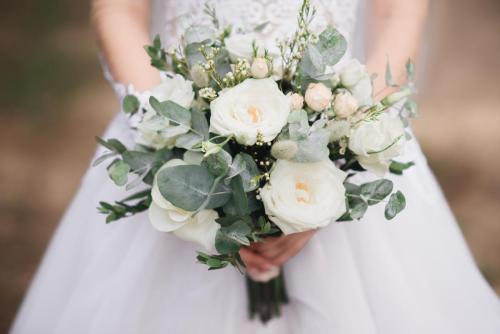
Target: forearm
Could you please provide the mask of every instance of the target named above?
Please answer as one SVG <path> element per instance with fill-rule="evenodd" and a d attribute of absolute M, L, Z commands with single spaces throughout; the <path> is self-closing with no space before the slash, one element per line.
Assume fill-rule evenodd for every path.
<path fill-rule="evenodd" d="M 152 67 L 143 46 L 150 43 L 149 31 L 150 19 L 150 2 L 146 0 L 93 0 L 91 13 L 92 23 L 95 30 L 100 47 L 105 57 L 113 77 L 119 82 L 126 84 L 133 84 L 137 89 L 142 90 L 150 88 L 157 84 L 160 80 L 158 71 Z"/>
<path fill-rule="evenodd" d="M 417 54 L 421 37 L 424 27 L 427 14 L 428 0 L 412 0 L 408 1 L 394 0 L 372 0 L 370 6 L 368 16 L 368 24 L 367 39 L 368 43 L 367 64 L 368 70 L 372 73 L 377 73 L 378 75 L 374 82 L 374 94 L 378 98 L 388 92 L 385 88 L 384 78 L 385 68 L 388 59 L 389 59 L 394 80 L 397 83 L 403 83 L 405 79 L 405 71 L 404 67 L 408 58 L 414 59 Z"/>

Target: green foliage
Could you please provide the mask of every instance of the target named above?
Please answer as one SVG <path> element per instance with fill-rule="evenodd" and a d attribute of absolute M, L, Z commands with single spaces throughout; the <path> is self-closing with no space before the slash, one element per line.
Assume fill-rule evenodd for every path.
<path fill-rule="evenodd" d="M 160 115 L 166 118 L 170 121 L 180 126 L 190 128 L 191 124 L 191 112 L 187 109 L 170 100 L 160 102 L 155 98 L 151 95 L 149 102 L 152 108 Z"/>
<path fill-rule="evenodd" d="M 121 186 L 125 185 L 127 183 L 128 179 L 128 174 L 130 171 L 130 166 L 122 160 L 116 159 L 108 166 L 107 170 L 110 177 L 116 185 Z"/>
<path fill-rule="evenodd" d="M 205 253 L 201 252 L 197 252 L 197 260 L 201 263 L 207 265 L 209 268 L 209 270 L 214 270 L 223 268 L 232 263 L 234 262 L 233 257 L 226 255 L 209 255 Z"/>
<path fill-rule="evenodd" d="M 392 192 L 393 188 L 393 181 L 386 179 L 381 179 L 371 182 L 365 183 L 360 186 L 360 192 L 361 196 L 365 199 L 368 205 L 373 205 L 378 203 L 383 200 Z"/>
<path fill-rule="evenodd" d="M 146 51 L 150 58 L 151 65 L 161 71 L 165 71 L 168 70 L 166 54 L 162 47 L 160 37 L 159 35 L 156 35 L 153 41 L 153 45 L 148 45 L 144 46 L 145 51 Z"/>
<path fill-rule="evenodd" d="M 389 220 L 393 219 L 394 217 L 404 209 L 406 205 L 406 201 L 405 197 L 401 191 L 397 191 L 391 195 L 387 204 L 385 208 L 385 218 Z"/>
<path fill-rule="evenodd" d="M 122 108 L 125 113 L 133 114 L 133 113 L 137 112 L 140 106 L 140 102 L 138 98 L 136 96 L 132 95 L 128 94 L 130 95 L 126 95 L 122 102 Z"/>
<path fill-rule="evenodd" d="M 230 166 L 232 162 L 232 158 L 230 154 L 225 150 L 221 149 L 221 150 L 215 153 L 211 154 L 207 156 L 203 159 L 203 164 L 207 166 L 208 169 L 211 174 L 217 177 L 224 176 L 228 173 Z"/>
<path fill-rule="evenodd" d="M 238 252 L 242 245 L 249 245 L 250 242 L 247 235 L 251 233 L 251 229 L 249 225 L 243 220 L 238 220 L 230 225 L 226 226 L 222 226 L 218 231 L 216 235 L 215 244 L 216 250 L 221 254 L 230 254 Z"/>
<path fill-rule="evenodd" d="M 99 212 L 106 215 L 106 223 L 110 223 L 119 219 L 130 216 L 148 209 L 151 202 L 151 189 L 148 189 L 135 193 L 124 199 L 120 201 L 116 201 L 114 205 L 103 201 L 99 202 L 100 206 L 98 208 Z"/>
<path fill-rule="evenodd" d="M 402 175 L 405 170 L 415 165 L 415 163 L 414 162 L 410 162 L 404 163 L 393 160 L 392 160 L 390 165 L 389 167 L 389 171 L 394 174 L 398 175 Z"/>
<path fill-rule="evenodd" d="M 308 45 L 305 51 L 302 59 L 298 65 L 299 76 L 301 80 L 313 79 L 317 80 L 321 80 L 325 78 L 327 66 L 334 66 L 343 56 L 347 49 L 347 42 L 343 35 L 341 35 L 334 27 L 328 27 L 320 34 L 317 43 Z"/>
<path fill-rule="evenodd" d="M 230 194 L 230 190 L 224 189 L 223 185 L 219 183 L 221 179 L 215 177 L 210 172 L 206 166 L 198 165 L 183 165 L 179 166 L 174 166 L 165 168 L 158 172 L 157 177 L 158 185 L 161 195 L 174 205 L 187 211 L 195 211 L 207 208 L 216 208 L 225 204 L 229 200 Z"/>
<path fill-rule="evenodd" d="M 235 206 L 236 212 L 238 215 L 243 216 L 249 214 L 249 208 L 247 195 L 244 188 L 243 184 L 243 180 L 241 174 L 232 178 L 230 182 L 232 193 L 232 199 Z"/>
<path fill-rule="evenodd" d="M 242 179 L 243 185 L 245 192 L 254 191 L 258 186 L 257 182 L 255 181 L 256 177 L 260 175 L 260 172 L 253 158 L 249 155 L 245 153 L 238 153 L 235 157 L 230 167 L 229 173 L 227 178 L 230 179 L 236 176 L 240 175 Z"/>
<path fill-rule="evenodd" d="M 127 149 L 119 140 L 115 139 L 111 139 L 105 140 L 99 137 L 96 137 L 96 141 L 101 145 L 113 152 L 120 154 L 121 154 L 127 150 Z"/>

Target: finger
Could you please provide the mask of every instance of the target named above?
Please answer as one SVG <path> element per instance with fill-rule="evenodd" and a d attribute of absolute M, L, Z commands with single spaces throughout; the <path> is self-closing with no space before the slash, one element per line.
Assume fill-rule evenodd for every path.
<path fill-rule="evenodd" d="M 266 271 L 274 267 L 273 263 L 269 260 L 262 256 L 254 252 L 250 249 L 245 247 L 240 249 L 240 255 L 242 258 L 246 266 L 256 269 L 260 271 Z"/>
<path fill-rule="evenodd" d="M 301 243 L 293 243 L 288 246 L 290 247 L 286 247 L 283 252 L 282 252 L 270 260 L 276 266 L 281 266 L 298 253 L 302 248 L 302 247 Z"/>
<path fill-rule="evenodd" d="M 257 252 L 268 259 L 272 259 L 276 257 L 280 254 L 284 252 L 289 246 L 289 242 L 284 242 L 277 244 L 273 247 L 268 247 L 264 249 L 259 249 Z"/>
<path fill-rule="evenodd" d="M 251 246 L 251 248 L 257 251 L 261 252 L 265 251 L 269 249 L 275 248 L 282 244 L 286 241 L 286 237 L 285 236 L 282 236 L 278 237 L 269 237 L 264 239 L 263 241 L 254 243 Z"/>

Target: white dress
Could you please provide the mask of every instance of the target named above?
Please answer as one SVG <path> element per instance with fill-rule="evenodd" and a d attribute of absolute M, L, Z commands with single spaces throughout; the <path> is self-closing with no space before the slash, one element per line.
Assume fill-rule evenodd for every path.
<path fill-rule="evenodd" d="M 99 200 L 110 201 L 124 197 L 124 192 L 109 181 L 104 167 L 90 168 L 82 181 L 81 187 L 61 222 L 11 329 L 12 334 L 91 334 L 240 333 L 289 333 L 390 334 L 430 333 L 443 334 L 500 334 L 500 306 L 498 298 L 478 271 L 454 219 L 417 143 L 414 139 L 409 145 L 405 158 L 417 164 L 401 177 L 392 177 L 396 187 L 407 195 L 407 209 L 392 222 L 383 220 L 383 207 L 372 207 L 361 222 L 334 223 L 318 232 L 301 252 L 286 264 L 285 269 L 290 303 L 285 307 L 283 316 L 263 326 L 260 322 L 248 320 L 244 277 L 231 268 L 209 272 L 195 261 L 196 246 L 155 230 L 148 222 L 145 214 L 107 225 L 95 208 Z M 224 21 L 250 27 L 266 21 L 270 22 L 264 33 L 268 39 L 293 31 L 298 0 L 287 1 L 265 0 L 215 1 L 218 13 Z M 202 19 L 200 15 L 204 0 L 156 1 L 153 32 L 159 32 L 167 44 L 175 41 L 185 21 Z M 318 7 L 318 26 L 332 22 L 352 42 L 360 11 L 355 0 L 324 0 L 312 2 Z M 131 139 L 125 116 L 118 114 L 103 137 L 115 137 L 130 143 Z"/>

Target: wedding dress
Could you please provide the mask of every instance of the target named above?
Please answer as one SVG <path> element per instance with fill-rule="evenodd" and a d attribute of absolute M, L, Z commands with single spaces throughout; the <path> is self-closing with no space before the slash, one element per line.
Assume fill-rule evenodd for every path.
<path fill-rule="evenodd" d="M 56 232 L 11 330 L 11 334 L 216 333 L 277 333 L 406 334 L 413 333 L 500 334 L 500 305 L 497 297 L 478 271 L 456 223 L 416 141 L 409 142 L 404 159 L 414 161 L 416 165 L 401 177 L 389 176 L 407 197 L 407 209 L 392 222 L 384 221 L 382 207 L 372 207 L 361 222 L 334 223 L 318 232 L 300 253 L 284 266 L 290 300 L 281 318 L 264 325 L 248 319 L 244 276 L 231 268 L 210 272 L 194 260 L 197 246 L 156 230 L 149 224 L 145 213 L 107 225 L 95 208 L 99 200 L 111 201 L 124 197 L 125 192 L 109 181 L 104 166 L 89 169 L 78 192 Z M 263 34 L 268 41 L 294 30 L 299 0 L 213 1 L 221 21 L 249 28 L 268 21 Z M 204 0 L 155 1 L 152 33 L 160 33 L 165 44 L 174 44 L 185 24 L 206 20 L 202 13 Z M 356 0 L 325 0 L 312 2 L 318 9 L 316 25 L 334 24 L 353 45 L 358 42 L 361 6 Z M 118 114 L 105 133 L 104 138 L 118 138 L 130 145 L 132 139 L 125 116 Z M 123 86 L 116 85 L 117 93 L 123 93 Z M 351 48 L 346 58 L 353 56 Z"/>

